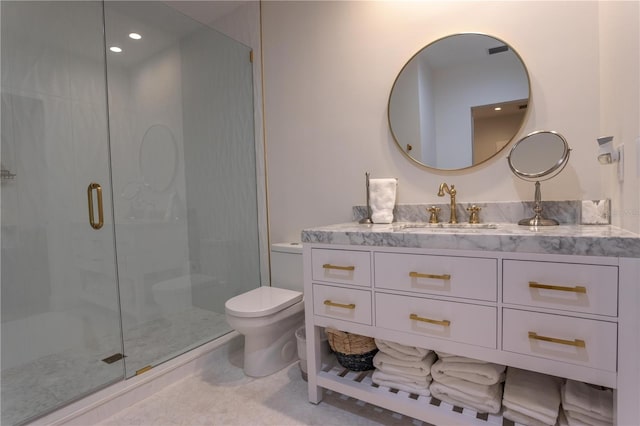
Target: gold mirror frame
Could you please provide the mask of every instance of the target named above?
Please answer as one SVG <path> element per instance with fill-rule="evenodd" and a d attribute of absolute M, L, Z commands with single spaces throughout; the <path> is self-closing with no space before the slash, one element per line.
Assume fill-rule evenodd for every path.
<path fill-rule="evenodd" d="M 393 138 L 396 145 L 407 158 L 416 164 L 429 170 L 444 171 L 455 171 L 471 169 L 484 163 L 495 157 L 509 146 L 521 131 L 528 117 L 528 106 L 531 101 L 531 80 L 525 64 L 521 56 L 514 50 L 512 46 L 497 37 L 480 33 L 458 33 L 439 38 L 422 48 L 411 57 L 404 65 L 396 77 L 393 84 L 389 97 L 387 111 L 388 125 Z M 518 60 L 524 71 L 524 77 L 526 77 L 527 89 L 527 97 L 516 101 L 520 103 L 525 102 L 527 106 L 524 113 L 521 118 L 516 130 L 511 134 L 504 144 L 492 154 L 478 162 L 473 163 L 473 158 L 470 166 L 445 168 L 435 165 L 426 163 L 416 158 L 410 154 L 414 144 L 420 142 L 413 140 L 399 140 L 397 124 L 395 131 L 392 119 L 392 110 L 394 90 L 397 89 L 398 83 L 404 72 L 416 58 L 438 43 L 451 38 L 461 36 L 479 36 L 483 38 L 489 38 L 495 43 L 495 47 L 505 46 L 507 50 L 512 52 Z M 441 143 L 436 139 L 435 144 Z M 473 139 L 473 129 L 471 129 L 472 135 Z M 503 104 L 509 103 L 506 100 Z"/>

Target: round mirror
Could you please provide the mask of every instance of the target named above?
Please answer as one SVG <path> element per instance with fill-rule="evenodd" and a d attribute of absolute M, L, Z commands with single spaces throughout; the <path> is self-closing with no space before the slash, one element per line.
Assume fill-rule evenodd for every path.
<path fill-rule="evenodd" d="M 568 162 L 570 153 L 570 149 L 565 138 L 557 132 L 551 131 L 536 131 L 519 140 L 512 148 L 508 157 L 509 166 L 515 175 L 524 180 L 535 181 L 534 210 L 535 216 L 519 221 L 519 225 L 537 226 L 558 225 L 557 220 L 542 218 L 540 181 L 550 179 L 562 171 Z"/>
<path fill-rule="evenodd" d="M 467 168 L 484 162 L 498 153 L 515 137 L 525 120 L 530 94 L 529 76 L 522 60 L 512 47 L 500 39 L 482 34 L 457 34 L 439 39 L 420 50 L 405 64 L 394 82 L 389 99 L 388 112 L 389 125 L 396 144 L 408 158 L 426 167 L 444 170 L 455 170 Z"/>
<path fill-rule="evenodd" d="M 157 124 L 149 127 L 144 135 L 140 146 L 139 157 L 139 166 L 143 178 L 144 184 L 154 191 L 160 192 L 169 188 L 173 181 L 176 173 L 178 156 L 177 145 L 173 134 L 169 128 L 161 124 Z"/>

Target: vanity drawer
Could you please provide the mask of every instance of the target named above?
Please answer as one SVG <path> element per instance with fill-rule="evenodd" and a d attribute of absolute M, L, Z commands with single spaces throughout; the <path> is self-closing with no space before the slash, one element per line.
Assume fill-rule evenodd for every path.
<path fill-rule="evenodd" d="M 368 325 L 372 325 L 372 310 L 371 291 L 359 290 L 315 284 L 313 284 L 314 314 L 320 316 L 334 318 Z"/>
<path fill-rule="evenodd" d="M 371 278 L 370 253 L 365 251 L 340 250 L 324 249 L 312 249 L 312 276 L 314 281 L 322 281 L 336 283 L 371 287 Z"/>
<path fill-rule="evenodd" d="M 616 371 L 617 343 L 617 324 L 601 321 L 509 309 L 503 309 L 503 350 L 548 359 L 614 372 Z"/>
<path fill-rule="evenodd" d="M 614 266 L 563 263 L 504 260 L 503 265 L 503 302 L 507 303 L 548 308 L 610 316 L 617 316 L 618 296 L 618 268 Z"/>
<path fill-rule="evenodd" d="M 404 332 L 491 348 L 496 348 L 496 332 L 497 313 L 496 308 L 463 303 L 450 302 L 414 297 L 376 293 L 376 326 Z"/>
<path fill-rule="evenodd" d="M 392 253 L 374 253 L 375 287 L 389 289 L 450 296 L 472 299 L 491 301 L 497 301 L 497 259 L 444 256 L 396 254 Z"/>

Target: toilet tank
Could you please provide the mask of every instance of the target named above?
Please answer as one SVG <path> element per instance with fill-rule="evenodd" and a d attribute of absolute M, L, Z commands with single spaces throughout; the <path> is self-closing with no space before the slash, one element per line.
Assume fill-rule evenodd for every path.
<path fill-rule="evenodd" d="M 271 286 L 294 290 L 302 292 L 304 287 L 303 280 L 302 243 L 277 243 L 271 245 Z"/>

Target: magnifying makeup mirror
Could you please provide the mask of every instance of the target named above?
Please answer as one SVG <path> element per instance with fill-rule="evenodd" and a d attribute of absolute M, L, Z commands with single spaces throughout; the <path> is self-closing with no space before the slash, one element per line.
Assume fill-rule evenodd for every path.
<path fill-rule="evenodd" d="M 540 181 L 551 179 L 562 171 L 568 162 L 570 153 L 570 149 L 564 137 L 555 131 L 536 131 L 519 140 L 512 148 L 508 157 L 508 163 L 513 173 L 523 180 L 535 182 L 535 194 L 534 217 L 520 220 L 517 224 L 528 226 L 550 226 L 559 224 L 556 220 L 544 218 L 542 214 Z"/>

